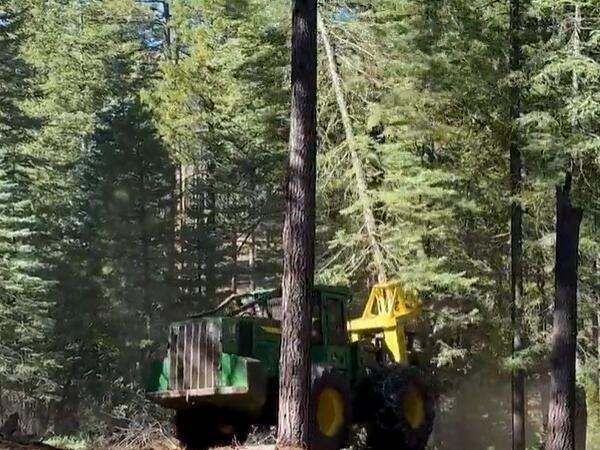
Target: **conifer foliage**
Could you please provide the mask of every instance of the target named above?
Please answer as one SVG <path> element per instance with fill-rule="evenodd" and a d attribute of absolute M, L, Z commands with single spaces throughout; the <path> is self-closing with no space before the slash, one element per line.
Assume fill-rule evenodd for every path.
<path fill-rule="evenodd" d="M 0 420 L 17 411 L 27 432 L 109 432 L 119 419 L 137 414 L 146 362 L 163 353 L 167 323 L 215 304 L 232 293 L 281 284 L 286 155 L 290 128 L 290 13 L 288 0 L 0 0 Z M 361 298 L 375 281 L 394 278 L 421 292 L 427 316 L 421 347 L 431 370 L 444 389 L 437 416 L 449 421 L 462 410 L 479 427 L 502 422 L 502 442 L 472 442 L 472 449 L 510 445 L 511 409 L 502 395 L 469 410 L 453 395 L 470 376 L 489 382 L 516 374 L 515 412 L 521 413 L 521 387 L 524 381 L 526 446 L 539 442 L 530 408 L 539 395 L 552 442 L 580 435 L 583 425 L 564 423 L 573 408 L 574 379 L 587 394 L 589 413 L 600 409 L 600 255 L 599 174 L 600 3 L 596 0 L 492 2 L 485 0 L 333 0 L 319 4 L 315 282 L 350 285 Z M 577 233 L 579 251 L 569 253 L 572 269 L 566 278 L 570 296 L 555 292 L 555 276 L 564 271 L 555 253 L 565 245 L 557 236 L 557 190 L 564 192 L 569 179 L 568 204 L 583 217 Z M 437 448 L 450 449 L 455 438 L 439 430 L 433 435 Z M 600 427 L 596 414 L 588 413 L 588 440 Z M 562 339 L 561 330 L 572 337 L 564 352 L 551 344 Z M 521 420 L 515 421 L 515 445 L 522 448 Z M 563 320 L 560 308 L 571 310 L 571 321 Z M 551 370 L 556 384 L 551 396 L 548 388 Z"/>

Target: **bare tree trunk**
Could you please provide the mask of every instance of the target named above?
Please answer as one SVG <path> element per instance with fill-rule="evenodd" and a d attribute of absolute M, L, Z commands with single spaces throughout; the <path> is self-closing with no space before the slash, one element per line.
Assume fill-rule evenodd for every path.
<path fill-rule="evenodd" d="M 598 304 L 596 314 L 596 321 L 597 325 L 596 330 L 596 346 L 597 368 L 597 387 L 598 391 L 597 392 L 598 400 L 600 403 L 600 304 Z M 600 418 L 600 406 L 597 406 L 597 412 Z"/>
<path fill-rule="evenodd" d="M 238 287 L 237 288 L 238 280 L 237 278 L 238 274 L 238 249 L 237 247 L 238 235 L 234 225 L 234 229 L 232 230 L 231 239 L 232 264 L 231 286 L 231 290 L 232 294 L 237 293 Z"/>
<path fill-rule="evenodd" d="M 592 316 L 591 319 L 592 341 L 594 348 L 592 351 L 593 356 L 596 358 L 596 394 L 598 399 L 600 399 L 600 331 L 600 309 L 597 300 L 596 304 L 596 308 L 599 308 Z M 595 260 L 593 264 L 594 274 L 597 270 L 597 264 Z M 597 411 L 600 411 L 599 407 Z"/>
<path fill-rule="evenodd" d="M 597 296 L 596 303 L 595 302 L 596 310 L 591 318 L 592 332 L 592 340 L 594 348 L 591 352 L 596 359 L 596 395 L 598 400 L 600 401 L 600 296 Z M 597 276 L 600 265 L 597 257 L 593 262 L 593 274 Z M 597 406 L 595 413 L 600 418 L 600 406 Z M 596 285 L 594 287 L 596 291 L 600 288 L 600 286 Z"/>
<path fill-rule="evenodd" d="M 575 450 L 575 432 L 576 386 L 575 373 L 577 330 L 577 286 L 579 231 L 583 211 L 572 206 L 570 194 L 571 177 L 568 173 L 564 185 L 556 188 L 556 226 L 555 297 L 551 357 L 550 361 L 551 373 L 551 385 L 548 432 L 545 450 Z"/>
<path fill-rule="evenodd" d="M 182 228 L 182 218 L 185 213 L 183 209 L 183 197 L 184 193 L 183 184 L 184 176 L 181 164 L 174 162 L 172 168 L 172 198 L 169 206 L 171 233 L 171 241 L 169 244 L 169 261 L 168 276 L 169 282 L 173 284 L 178 296 L 181 294 L 180 277 L 182 270 L 181 254 L 182 254 L 181 232 Z M 165 53 L 165 58 L 173 61 L 178 62 L 178 52 L 176 42 L 176 35 L 171 23 L 171 6 L 169 0 L 163 0 L 163 13 L 165 24 L 164 31 Z"/>
<path fill-rule="evenodd" d="M 141 246 L 142 270 L 142 275 L 141 286 L 143 303 L 142 308 L 144 316 L 146 339 L 150 341 L 152 336 L 153 307 L 150 292 L 150 237 L 148 232 L 147 219 L 147 193 L 146 178 L 147 178 L 145 161 L 143 155 L 136 149 L 136 157 L 138 165 L 138 179 L 140 194 L 140 202 L 138 222 L 140 229 L 139 241 Z M 147 361 L 150 357 L 150 348 L 142 349 L 142 360 Z"/>
<path fill-rule="evenodd" d="M 178 188 L 177 171 L 175 164 L 169 166 L 169 188 L 167 212 L 168 217 L 168 221 L 167 225 L 168 229 L 167 233 L 168 239 L 166 250 L 167 256 L 167 269 L 166 280 L 169 286 L 173 287 L 177 286 L 177 239 L 178 232 L 177 217 L 177 201 L 178 196 L 177 191 Z"/>
<path fill-rule="evenodd" d="M 545 370 L 540 377 L 540 400 L 542 412 L 542 438 L 544 443 L 547 435 L 548 425 L 548 420 L 549 398 L 550 388 L 549 390 L 550 381 L 548 373 Z"/>
<path fill-rule="evenodd" d="M 511 251 L 511 299 L 510 306 L 511 326 L 513 335 L 511 352 L 513 357 L 523 348 L 522 335 L 523 282 L 522 261 L 523 257 L 522 234 L 522 220 L 523 216 L 520 197 L 522 189 L 522 158 L 518 132 L 516 130 L 516 124 L 521 112 L 521 88 L 517 83 L 513 83 L 510 90 L 510 113 L 511 127 L 509 139 L 510 169 L 511 213 L 510 231 Z M 526 408 L 525 399 L 525 372 L 522 368 L 512 369 L 511 377 L 512 415 L 512 450 L 525 450 L 525 428 Z M 522 15 L 520 0 L 510 0 L 510 40 L 511 44 L 510 69 L 513 73 L 521 70 L 521 47 L 520 38 Z"/>
<path fill-rule="evenodd" d="M 356 188 L 363 214 L 365 229 L 377 275 L 377 279 L 381 284 L 387 280 L 383 254 L 379 240 L 376 221 L 373 211 L 372 201 L 368 192 L 366 177 L 362 161 L 357 150 L 357 145 L 349 115 L 341 80 L 339 74 L 333 51 L 326 28 L 320 15 L 318 17 L 318 27 L 325 49 L 327 57 L 329 71 L 341 116 L 350 153 L 356 184 Z"/>
<path fill-rule="evenodd" d="M 277 448 L 306 448 L 308 443 L 308 417 L 310 305 L 312 298 L 314 270 L 315 205 L 316 173 L 316 101 L 317 79 L 317 0 L 293 0 L 291 73 L 292 89 L 290 145 L 287 177 L 286 214 L 283 235 L 284 265 L 283 271 L 282 338 L 280 360 L 278 433 Z"/>
<path fill-rule="evenodd" d="M 196 280 L 197 298 L 204 301 L 205 287 L 204 279 L 205 269 L 205 263 L 204 240 L 206 231 L 204 215 L 205 209 L 204 205 L 205 199 L 198 180 L 199 176 L 197 167 L 195 166 L 193 180 L 193 203 L 195 215 L 195 225 L 193 230 L 195 242 L 196 257 L 195 266 L 196 272 L 195 276 Z"/>
<path fill-rule="evenodd" d="M 587 410 L 586 393 L 584 388 L 578 386 L 576 392 L 576 409 L 575 432 L 575 444 L 576 450 L 586 450 L 587 438 L 587 423 L 588 417 Z"/>
<path fill-rule="evenodd" d="M 216 194 L 211 182 L 209 180 L 207 191 L 205 195 L 206 234 L 207 240 L 205 248 L 205 274 L 206 296 L 209 301 L 214 301 L 216 290 L 216 253 L 217 249 L 216 234 L 216 215 L 217 199 Z M 209 168 L 210 174 L 214 168 Z"/>
<path fill-rule="evenodd" d="M 184 175 L 183 166 L 180 164 L 176 164 L 175 171 L 175 176 L 176 182 L 174 197 L 175 208 L 174 215 L 174 239 L 175 267 L 176 278 L 179 279 L 183 270 L 182 255 L 183 250 L 182 239 L 182 232 L 185 214 L 184 205 Z"/>
<path fill-rule="evenodd" d="M 256 232 L 252 231 L 250 238 L 249 251 L 249 261 L 250 283 L 250 290 L 253 291 L 256 289 Z"/>

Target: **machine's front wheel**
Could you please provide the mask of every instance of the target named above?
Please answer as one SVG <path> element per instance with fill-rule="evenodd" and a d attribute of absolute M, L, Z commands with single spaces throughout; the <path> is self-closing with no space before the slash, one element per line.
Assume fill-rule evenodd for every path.
<path fill-rule="evenodd" d="M 247 439 L 250 429 L 250 422 L 244 417 L 240 417 L 231 412 L 220 411 L 213 407 L 195 407 L 187 409 L 181 409 L 176 411 L 173 423 L 174 434 L 184 447 L 190 450 L 202 450 L 221 445 L 225 446 L 236 443 L 242 443 Z"/>
<path fill-rule="evenodd" d="M 347 381 L 341 376 L 328 372 L 324 372 L 312 382 L 309 407 L 310 411 L 310 441 L 313 448 L 321 450 L 338 450 L 344 447 L 347 442 L 352 418 L 350 388 Z"/>
<path fill-rule="evenodd" d="M 435 411 L 433 395 L 419 372 L 413 367 L 401 365 L 393 365 L 382 368 L 370 376 L 368 392 L 368 407 L 368 444 L 371 449 L 376 450 L 389 448 L 390 442 L 398 443 L 400 448 L 408 450 L 424 450 L 432 431 Z"/>

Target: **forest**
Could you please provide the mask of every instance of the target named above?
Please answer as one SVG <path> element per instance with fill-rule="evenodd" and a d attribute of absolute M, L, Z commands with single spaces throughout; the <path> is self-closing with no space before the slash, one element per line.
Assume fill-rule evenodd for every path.
<path fill-rule="evenodd" d="M 144 372 L 149 362 L 164 353 L 169 323 L 217 305 L 230 295 L 281 284 L 286 167 L 290 129 L 290 1 L 281 0 L 0 0 L 0 425 L 17 413 L 22 434 L 54 439 L 55 446 L 78 449 L 96 440 L 168 423 L 166 412 L 144 400 Z M 384 274 L 418 291 L 426 310 L 428 369 L 440 387 L 431 450 L 541 449 L 548 422 L 549 372 L 555 305 L 572 308 L 558 318 L 574 338 L 577 393 L 577 449 L 600 450 L 600 0 L 330 0 L 319 3 L 315 284 L 349 286 L 357 295 L 352 311 L 358 315 L 371 286 Z M 525 441 L 514 445 L 514 417 L 521 417 Z M 554 290 L 559 276 L 567 277 L 568 291 Z"/>

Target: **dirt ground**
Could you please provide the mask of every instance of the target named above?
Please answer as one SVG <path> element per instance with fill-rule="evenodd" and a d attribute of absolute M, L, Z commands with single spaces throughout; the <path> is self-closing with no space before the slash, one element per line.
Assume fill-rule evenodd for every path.
<path fill-rule="evenodd" d="M 0 450 L 64 450 L 60 448 L 36 442 L 20 442 L 0 439 Z M 161 442 L 144 448 L 134 449 L 128 449 L 131 450 L 183 450 L 182 448 L 174 446 L 171 442 Z M 229 447 L 217 448 L 212 450 L 274 450 L 274 445 L 257 445 L 255 446 L 242 446 L 234 448 Z M 95 449 L 98 450 L 108 450 L 106 449 Z M 114 449 L 107 449 L 110 450 L 116 450 Z"/>
<path fill-rule="evenodd" d="M 0 450 L 62 450 L 42 443 L 30 442 L 19 442 L 2 439 L 0 439 Z"/>

